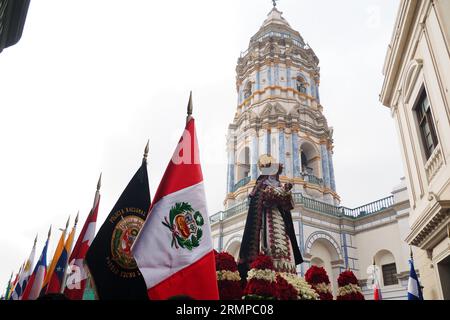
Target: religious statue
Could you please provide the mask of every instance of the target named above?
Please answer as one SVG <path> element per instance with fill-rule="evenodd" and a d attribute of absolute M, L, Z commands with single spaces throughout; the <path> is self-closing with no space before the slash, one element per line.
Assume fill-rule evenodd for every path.
<path fill-rule="evenodd" d="M 297 242 L 291 212 L 294 206 L 291 190 L 293 184 L 287 183 L 283 185 L 280 181 L 279 176 L 283 170 L 282 164 L 276 163 L 275 159 L 269 155 L 262 155 L 258 162 L 261 173 L 256 182 L 256 184 L 249 196 L 250 203 L 239 256 L 238 268 L 242 279 L 246 279 L 250 265 L 261 251 L 273 259 L 276 272 L 296 273 L 296 266 L 304 261 L 303 260 Z"/>

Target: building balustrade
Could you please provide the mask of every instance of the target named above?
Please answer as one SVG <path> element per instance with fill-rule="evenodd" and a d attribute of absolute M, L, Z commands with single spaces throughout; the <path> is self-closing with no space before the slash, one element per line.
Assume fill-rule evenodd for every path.
<path fill-rule="evenodd" d="M 300 193 L 293 193 L 293 199 L 296 205 L 303 205 L 305 208 L 325 214 L 331 215 L 337 217 L 346 217 L 356 219 L 380 212 L 393 206 L 394 202 L 393 196 L 390 196 L 353 209 L 341 206 L 337 206 L 306 197 Z M 224 211 L 221 211 L 211 216 L 210 219 L 211 224 L 225 220 L 240 213 L 248 211 L 249 201 L 246 199 L 240 203 Z"/>
<path fill-rule="evenodd" d="M 246 177 L 237 182 L 233 187 L 232 192 L 234 192 L 238 190 L 240 188 L 246 185 L 251 181 L 251 177 L 249 176 Z"/>
<path fill-rule="evenodd" d="M 302 173 L 303 179 L 303 180 L 312 184 L 317 184 L 315 185 L 323 186 L 324 184 L 324 182 L 322 178 L 319 178 L 311 174 L 307 173 Z"/>

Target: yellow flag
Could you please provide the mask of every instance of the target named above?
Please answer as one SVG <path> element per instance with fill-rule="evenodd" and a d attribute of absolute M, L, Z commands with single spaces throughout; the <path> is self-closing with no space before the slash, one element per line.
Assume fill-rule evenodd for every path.
<path fill-rule="evenodd" d="M 66 232 L 65 229 L 60 238 L 51 263 L 49 267 L 48 268 L 47 273 L 44 280 L 41 292 L 41 296 L 46 293 L 48 285 L 49 282 L 51 278 L 57 263 L 59 259 L 64 248 L 65 236 Z"/>
<path fill-rule="evenodd" d="M 68 260 L 71 254 L 72 246 L 75 234 L 75 227 L 73 227 L 71 232 L 68 237 L 66 241 L 65 247 L 66 249 Z"/>

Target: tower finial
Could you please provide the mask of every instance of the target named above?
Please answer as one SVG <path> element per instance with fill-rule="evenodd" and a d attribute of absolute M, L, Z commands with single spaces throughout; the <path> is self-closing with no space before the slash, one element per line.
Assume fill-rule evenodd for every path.
<path fill-rule="evenodd" d="M 277 5 L 277 1 L 280 1 L 278 0 L 272 0 L 273 6 L 274 7 L 278 6 Z"/>

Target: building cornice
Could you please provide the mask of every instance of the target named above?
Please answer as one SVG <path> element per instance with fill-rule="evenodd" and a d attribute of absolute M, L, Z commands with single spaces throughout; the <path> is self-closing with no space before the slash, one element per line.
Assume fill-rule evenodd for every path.
<path fill-rule="evenodd" d="M 450 199 L 445 201 L 436 201 L 428 208 L 424 212 L 414 223 L 411 227 L 411 231 L 406 238 L 405 241 L 411 245 L 413 245 L 425 250 L 433 247 L 434 244 L 442 239 L 442 237 L 446 235 L 448 225 L 450 222 Z"/>
<path fill-rule="evenodd" d="M 388 107 L 391 107 L 392 95 L 395 88 L 395 83 L 401 70 L 401 62 L 404 58 L 404 53 L 408 44 L 408 39 L 414 27 L 412 21 L 417 14 L 417 7 L 420 2 L 419 0 L 402 0 L 400 6 L 391 41 L 388 47 L 383 70 L 384 80 L 380 96 L 380 100 L 382 104 Z"/>

